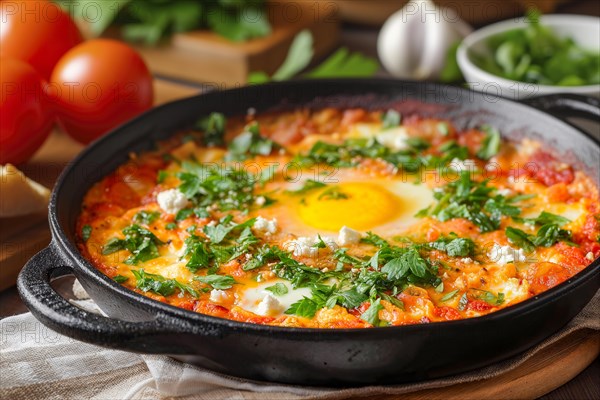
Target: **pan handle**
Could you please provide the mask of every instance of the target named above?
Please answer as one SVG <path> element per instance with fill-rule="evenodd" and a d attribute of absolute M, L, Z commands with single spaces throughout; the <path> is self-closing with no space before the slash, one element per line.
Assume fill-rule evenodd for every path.
<path fill-rule="evenodd" d="M 154 320 L 138 322 L 124 321 L 106 317 L 85 311 L 69 303 L 51 287 L 50 281 L 55 278 L 72 274 L 72 269 L 59 254 L 54 245 L 51 244 L 30 259 L 19 274 L 17 285 L 20 296 L 35 317 L 45 325 L 54 330 L 69 337 L 89 343 L 131 351 L 149 353 L 163 353 L 168 350 L 159 338 L 168 333 L 180 333 L 179 327 L 186 324 L 174 316 L 162 314 L 158 314 Z M 169 346 L 168 351 L 173 354 L 174 346 Z M 205 329 L 201 331 L 206 335 L 211 329 Z M 189 326 L 184 330 L 189 333 Z M 185 348 L 180 350 L 185 354 Z"/>
<path fill-rule="evenodd" d="M 550 94 L 521 100 L 521 102 L 528 105 L 557 117 L 567 123 L 572 124 L 566 117 L 580 117 L 595 122 L 600 122 L 600 99 L 593 97 L 574 94 Z"/>

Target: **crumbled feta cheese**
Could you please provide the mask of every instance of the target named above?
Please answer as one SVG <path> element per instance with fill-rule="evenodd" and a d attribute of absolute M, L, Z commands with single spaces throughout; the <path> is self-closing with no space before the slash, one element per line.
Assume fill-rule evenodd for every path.
<path fill-rule="evenodd" d="M 355 244 L 359 242 L 361 238 L 361 233 L 353 229 L 346 227 L 348 226 L 344 226 L 339 230 L 338 240 L 339 246 L 343 246 Z"/>
<path fill-rule="evenodd" d="M 590 261 L 594 261 L 594 254 L 592 252 L 588 252 L 585 257 Z"/>
<path fill-rule="evenodd" d="M 217 225 L 217 221 L 213 220 L 212 220 L 206 225 L 210 227 L 215 227 Z"/>
<path fill-rule="evenodd" d="M 470 264 L 474 262 L 473 261 L 471 258 L 467 257 L 466 258 L 462 258 L 460 261 L 466 264 Z"/>
<path fill-rule="evenodd" d="M 513 191 L 511 189 L 507 188 L 502 188 L 504 189 L 497 190 L 497 194 L 498 194 L 502 196 L 509 196 L 513 194 Z"/>
<path fill-rule="evenodd" d="M 157 201 L 161 209 L 170 214 L 175 214 L 181 210 L 189 205 L 189 202 L 183 193 L 177 189 L 170 189 L 160 192 L 157 196 Z"/>
<path fill-rule="evenodd" d="M 491 172 L 498 170 L 500 170 L 499 164 L 496 162 L 490 162 L 485 165 L 485 170 Z"/>
<path fill-rule="evenodd" d="M 499 265 L 503 266 L 509 263 L 516 262 L 522 262 L 526 261 L 526 257 L 525 253 L 523 249 L 515 249 L 507 245 L 505 246 L 500 246 L 496 242 L 488 254 L 489 259 Z"/>
<path fill-rule="evenodd" d="M 284 249 L 293 253 L 294 256 L 306 256 L 314 258 L 318 255 L 319 248 L 315 246 L 319 243 L 319 241 L 319 236 L 313 237 L 301 237 L 288 241 L 284 245 Z M 321 238 L 326 245 L 329 250 L 335 251 L 338 247 L 336 242 L 332 238 L 328 237 L 323 237 Z"/>
<path fill-rule="evenodd" d="M 274 316 L 280 314 L 284 311 L 284 306 L 274 297 L 270 294 L 266 294 L 262 301 L 258 305 L 257 310 L 257 314 L 265 316 Z"/>
<path fill-rule="evenodd" d="M 264 233 L 268 235 L 276 233 L 278 229 L 278 224 L 275 218 L 271 220 L 258 216 L 253 226 L 254 229 L 260 232 Z"/>
<path fill-rule="evenodd" d="M 258 196 L 255 200 L 255 204 L 260 207 L 262 207 L 266 202 L 266 198 L 263 196 Z"/>
<path fill-rule="evenodd" d="M 222 303 L 226 302 L 229 298 L 229 293 L 223 290 L 215 289 L 213 289 L 210 294 L 210 301 L 216 303 Z"/>
<path fill-rule="evenodd" d="M 375 136 L 378 142 L 385 146 L 390 148 L 395 151 L 408 149 L 410 147 L 407 142 L 407 140 L 409 137 L 404 127 L 398 127 L 396 128 L 388 129 L 383 131 L 379 133 Z"/>
<path fill-rule="evenodd" d="M 321 237 L 321 238 L 326 245 L 328 249 L 334 251 L 338 249 L 338 245 L 334 239 L 330 237 Z M 319 239 L 317 236 L 314 239 L 314 244 L 318 243 Z"/>
<path fill-rule="evenodd" d="M 313 239 L 308 237 L 300 237 L 289 241 L 284 244 L 284 248 L 288 251 L 292 252 L 293 256 L 304 256 L 315 257 L 318 252 L 318 248 L 312 246 L 315 244 Z"/>
<path fill-rule="evenodd" d="M 453 170 L 458 172 L 469 171 L 469 172 L 473 171 L 477 169 L 477 165 L 475 161 L 470 159 L 465 160 L 461 160 L 457 158 L 454 158 L 449 164 L 449 168 Z"/>

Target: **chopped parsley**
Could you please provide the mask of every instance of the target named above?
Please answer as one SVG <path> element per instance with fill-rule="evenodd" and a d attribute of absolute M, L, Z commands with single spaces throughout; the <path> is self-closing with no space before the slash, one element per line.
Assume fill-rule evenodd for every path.
<path fill-rule="evenodd" d="M 370 303 L 370 307 L 359 317 L 363 320 L 374 326 L 380 326 L 379 312 L 385 308 L 380 304 L 380 299 L 377 299 Z"/>
<path fill-rule="evenodd" d="M 491 305 L 496 306 L 502 305 L 504 303 L 505 299 L 504 293 L 499 293 L 495 296 L 492 292 L 481 290 L 477 290 L 483 293 L 479 296 L 479 300 L 480 299 Z"/>
<path fill-rule="evenodd" d="M 275 284 L 275 285 L 267 287 L 264 289 L 272 293 L 277 296 L 281 296 L 286 294 L 288 293 L 288 289 L 286 285 L 280 282 L 279 282 Z"/>
<path fill-rule="evenodd" d="M 456 296 L 458 294 L 459 290 L 457 289 L 450 292 L 449 292 L 440 299 L 441 302 L 445 302 L 450 300 Z"/>
<path fill-rule="evenodd" d="M 418 217 L 432 216 L 443 222 L 455 218 L 465 218 L 477 226 L 481 232 L 489 232 L 499 229 L 502 216 L 516 217 L 522 211 L 513 204 L 520 201 L 519 197 L 508 198 L 500 195 L 492 196 L 496 189 L 488 185 L 488 179 L 480 182 L 472 180 L 469 171 L 463 171 L 458 180 L 449 183 L 433 193 L 437 203 L 416 213 Z"/>
<path fill-rule="evenodd" d="M 196 206 L 204 208 L 215 205 L 222 211 L 235 210 L 245 211 L 255 204 L 254 187 L 257 179 L 243 168 L 235 168 L 231 166 L 217 167 L 199 164 L 192 161 L 182 161 L 182 171 L 176 175 L 182 182 L 178 189 Z"/>
<path fill-rule="evenodd" d="M 512 227 L 506 227 L 505 233 L 510 242 L 522 248 L 527 252 L 532 252 L 537 247 L 550 247 L 560 241 L 564 242 L 570 245 L 575 245 L 571 241 L 572 235 L 570 230 L 561 229 L 561 226 L 569 222 L 567 218 L 558 215 L 543 211 L 537 218 L 517 218 L 516 220 L 527 224 L 541 226 L 535 235 L 529 234 L 520 229 Z"/>
<path fill-rule="evenodd" d="M 172 295 L 177 289 L 182 293 L 186 292 L 196 298 L 199 296 L 197 291 L 193 289 L 190 285 L 183 284 L 174 279 L 168 279 L 160 275 L 147 273 L 142 269 L 131 271 L 136 279 L 136 288 L 145 292 L 150 291 L 162 295 L 166 297 Z"/>
<path fill-rule="evenodd" d="M 341 191 L 341 188 L 340 188 L 336 186 L 329 188 L 325 190 L 318 196 L 318 200 L 333 200 L 348 199 L 349 197 L 347 194 Z"/>
<path fill-rule="evenodd" d="M 148 225 L 156 221 L 160 216 L 160 212 L 156 211 L 151 211 L 143 210 L 137 213 L 136 213 L 133 219 L 134 222 L 138 224 L 143 224 Z"/>
<path fill-rule="evenodd" d="M 375 138 L 359 138 L 357 139 L 348 139 L 344 143 L 339 145 L 318 141 L 309 149 L 307 153 L 298 155 L 294 159 L 294 161 L 304 167 L 309 167 L 318 164 L 325 164 L 334 167 L 346 168 L 358 165 L 361 159 L 381 159 L 391 164 L 408 172 L 414 172 L 418 171 L 420 167 L 424 165 L 422 159 L 419 157 L 416 149 L 412 148 L 404 150 L 395 151 L 378 142 Z M 409 146 L 411 143 L 423 146 L 423 141 L 408 142 Z"/>
<path fill-rule="evenodd" d="M 169 175 L 169 173 L 168 172 L 164 170 L 160 170 L 157 174 L 157 183 L 163 183 L 165 180 Z"/>
<path fill-rule="evenodd" d="M 228 275 L 222 275 L 212 274 L 204 276 L 197 276 L 193 279 L 209 285 L 214 289 L 223 290 L 231 288 L 235 284 L 237 283 L 233 277 Z"/>
<path fill-rule="evenodd" d="M 195 128 L 201 130 L 203 133 L 203 143 L 208 147 L 223 146 L 225 143 L 224 138 L 226 122 L 225 116 L 221 113 L 213 112 L 206 117 L 202 118 L 196 122 Z"/>
<path fill-rule="evenodd" d="M 316 313 L 316 311 L 320 308 L 318 304 L 310 298 L 304 297 L 304 298 L 292 304 L 285 312 L 285 314 L 292 315 L 296 315 L 302 317 L 309 318 L 313 318 Z"/>
<path fill-rule="evenodd" d="M 178 221 L 182 221 L 188 218 L 194 214 L 194 210 L 189 208 L 188 208 L 178 211 L 175 217 L 175 221 L 180 222 Z"/>
<path fill-rule="evenodd" d="M 477 157 L 484 160 L 489 160 L 499 152 L 501 143 L 501 135 L 497 129 L 489 125 L 483 125 L 480 129 L 486 133 L 486 135 L 481 146 L 477 153 Z"/>
<path fill-rule="evenodd" d="M 123 283 L 127 281 L 128 279 L 128 278 L 122 275 L 115 275 L 117 276 L 113 277 L 113 280 L 118 283 Z"/>
<path fill-rule="evenodd" d="M 439 122 L 436 127 L 437 127 L 437 131 L 443 136 L 448 136 L 450 132 L 449 131 L 449 127 L 447 123 L 445 122 Z"/>
<path fill-rule="evenodd" d="M 391 109 L 382 114 L 381 118 L 382 124 L 382 129 L 385 130 L 393 128 L 399 126 L 401 123 L 401 115 L 398 111 Z"/>
<path fill-rule="evenodd" d="M 254 245 L 260 241 L 252 233 L 250 228 L 256 219 L 250 219 L 243 223 L 239 224 L 234 223 L 231 216 L 226 216 L 219 223 L 213 226 L 204 226 L 203 231 L 208 239 L 193 234 L 184 241 L 186 248 L 183 256 L 188 259 L 186 266 L 190 271 L 195 272 L 201 269 L 216 266 L 222 263 L 228 262 L 244 254 L 255 252 Z"/>
<path fill-rule="evenodd" d="M 82 227 L 81 232 L 82 239 L 85 243 L 89 238 L 90 236 L 92 231 L 92 227 L 91 226 L 86 224 Z"/>
<path fill-rule="evenodd" d="M 229 143 L 226 159 L 230 161 L 236 161 L 244 160 L 251 156 L 255 156 L 259 155 L 266 156 L 270 154 L 274 149 L 278 147 L 275 142 L 265 137 L 261 136 L 259 126 L 257 122 L 255 122 L 245 127 L 244 131 Z"/>
<path fill-rule="evenodd" d="M 440 238 L 435 241 L 430 243 L 429 246 L 435 249 L 445 252 L 452 257 L 468 257 L 474 254 L 475 247 L 475 243 L 471 239 L 467 238 L 460 238 L 455 235 L 448 236 L 450 237 Z"/>
<path fill-rule="evenodd" d="M 158 247 L 156 246 L 163 244 L 152 232 L 136 224 L 124 228 L 122 232 L 125 235 L 125 239 L 114 238 L 110 239 L 104 246 L 102 250 L 102 255 L 108 255 L 121 250 L 127 250 L 132 253 L 124 262 L 127 264 L 134 265 L 155 258 L 159 256 Z"/>

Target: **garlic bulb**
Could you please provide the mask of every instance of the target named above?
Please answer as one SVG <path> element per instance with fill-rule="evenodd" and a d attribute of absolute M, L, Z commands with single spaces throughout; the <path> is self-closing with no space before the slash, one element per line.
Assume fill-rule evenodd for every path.
<path fill-rule="evenodd" d="M 451 9 L 438 7 L 429 0 L 413 0 L 406 4 L 404 8 L 390 16 L 383 26 L 378 37 L 378 54 L 381 62 L 388 72 L 397 77 L 416 79 L 430 79 L 438 77 L 445 63 L 448 50 L 451 45 L 466 36 L 472 29 Z"/>

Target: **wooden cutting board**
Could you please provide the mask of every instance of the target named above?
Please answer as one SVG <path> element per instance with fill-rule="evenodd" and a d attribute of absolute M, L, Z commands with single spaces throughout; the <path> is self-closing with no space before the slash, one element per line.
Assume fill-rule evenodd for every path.
<path fill-rule="evenodd" d="M 212 87 L 221 88 L 245 85 L 250 72 L 262 71 L 271 74 L 281 65 L 296 34 L 302 30 L 307 29 L 311 31 L 314 41 L 314 60 L 322 57 L 334 48 L 339 38 L 339 22 L 337 16 L 337 9 L 330 4 L 313 1 L 298 1 L 280 0 L 267 3 L 267 11 L 272 27 L 272 33 L 266 37 L 253 39 L 245 42 L 232 42 L 208 30 L 187 32 L 173 35 L 169 42 L 156 47 L 136 46 L 153 73 L 167 78 L 202 83 Z"/>
<path fill-rule="evenodd" d="M 437 389 L 427 390 L 399 396 L 377 396 L 386 399 L 412 399 L 416 400 L 435 399 L 493 399 L 497 398 L 512 399 L 522 399 L 535 398 L 551 391 L 572 379 L 590 364 L 600 353 L 600 337 L 599 333 L 579 332 L 567 337 L 542 351 L 512 371 L 491 379 Z M 24 263 L 39 250 L 49 244 L 50 236 L 46 213 L 35 215 L 1 220 L 0 241 L 2 250 L 0 254 L 0 291 L 14 285 L 18 272 Z M 83 146 L 56 130 L 31 161 L 20 167 L 30 177 L 47 186 L 52 187 L 59 173 L 83 147 Z M 155 84 L 157 104 L 196 94 L 200 90 L 161 80 L 156 80 Z"/>

